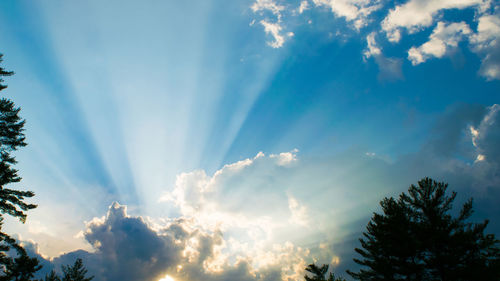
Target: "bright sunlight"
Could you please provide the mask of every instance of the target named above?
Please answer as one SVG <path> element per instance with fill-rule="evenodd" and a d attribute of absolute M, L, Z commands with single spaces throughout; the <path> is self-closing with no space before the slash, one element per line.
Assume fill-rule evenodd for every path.
<path fill-rule="evenodd" d="M 160 281 L 175 281 L 171 276 L 167 275 L 165 277 L 159 280 Z"/>

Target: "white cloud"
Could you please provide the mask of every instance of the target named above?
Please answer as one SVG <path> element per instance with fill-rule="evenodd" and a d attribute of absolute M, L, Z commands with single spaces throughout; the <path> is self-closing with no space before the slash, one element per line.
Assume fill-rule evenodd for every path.
<path fill-rule="evenodd" d="M 443 22 L 439 22 L 428 39 L 430 40 L 418 47 L 412 47 L 408 52 L 408 59 L 411 61 L 412 65 L 417 65 L 424 62 L 430 58 L 434 57 L 439 58 L 443 57 L 450 48 L 457 47 L 459 42 L 466 36 L 472 33 L 472 32 L 468 25 L 464 22 L 447 24 Z"/>
<path fill-rule="evenodd" d="M 292 32 L 288 32 L 285 36 L 281 33 L 282 29 L 283 29 L 280 22 L 275 22 L 273 23 L 266 20 L 261 20 L 260 22 L 263 27 L 264 25 L 264 30 L 266 34 L 270 35 L 273 37 L 273 41 L 268 41 L 267 44 L 273 48 L 281 48 L 285 42 L 287 38 L 291 38 L 294 34 Z"/>
<path fill-rule="evenodd" d="M 378 46 L 375 40 L 376 33 L 375 32 L 371 32 L 366 38 L 367 44 L 367 48 L 364 52 L 364 58 L 367 59 L 373 56 L 377 56 L 382 54 L 381 50 Z"/>
<path fill-rule="evenodd" d="M 478 23 L 477 32 L 470 39 L 472 50 L 477 53 L 482 57 L 482 63 L 480 71 L 480 74 L 484 76 L 489 80 L 500 79 L 500 17 L 497 15 L 484 15 L 479 18 Z"/>
<path fill-rule="evenodd" d="M 471 41 L 479 46 L 477 48 L 483 49 L 492 47 L 496 42 L 500 36 L 500 18 L 495 15 L 484 15 L 479 18 L 479 21 L 477 29 L 477 34 L 472 37 Z"/>
<path fill-rule="evenodd" d="M 278 16 L 280 16 L 282 11 L 286 8 L 285 7 L 276 3 L 275 1 L 271 0 L 256 0 L 254 4 L 250 8 L 254 11 L 253 12 L 265 11 L 267 10 Z"/>
<path fill-rule="evenodd" d="M 280 166 L 286 166 L 291 164 L 297 161 L 297 157 L 298 149 L 295 149 L 289 152 L 285 152 L 278 154 L 271 154 L 269 157 L 276 160 L 276 163 Z"/>
<path fill-rule="evenodd" d="M 309 4 L 308 0 L 303 0 L 300 4 L 299 8 L 298 9 L 299 14 L 302 14 L 304 11 L 309 9 Z"/>
<path fill-rule="evenodd" d="M 267 10 L 277 19 L 273 21 L 266 17 L 259 22 L 264 26 L 265 34 L 273 36 L 273 40 L 266 43 L 273 48 L 278 48 L 282 47 L 286 40 L 295 34 L 292 32 L 288 32 L 284 35 L 283 19 L 284 15 L 291 16 L 296 16 L 301 15 L 304 11 L 312 8 L 309 0 L 302 0 L 298 7 L 291 9 L 279 4 L 275 1 L 271 0 L 256 0 L 250 7 L 254 13 L 259 13 L 262 17 Z M 331 10 L 335 17 L 343 18 L 349 23 L 353 25 L 355 29 L 359 30 L 370 22 L 369 17 L 372 13 L 382 7 L 381 0 L 311 0 L 315 7 L 326 7 Z M 311 20 L 306 21 L 310 24 Z M 251 25 L 253 25 L 253 20 Z"/>
<path fill-rule="evenodd" d="M 345 18 L 346 21 L 353 23 L 355 28 L 359 29 L 365 26 L 369 23 L 368 16 L 375 11 L 382 7 L 379 0 L 372 1 L 370 0 L 312 0 L 316 6 L 325 6 L 331 9 L 332 13 L 337 17 Z"/>
<path fill-rule="evenodd" d="M 276 3 L 275 1 L 271 0 L 256 0 L 251 8 L 254 13 L 258 13 L 259 12 L 262 16 L 265 11 L 269 11 L 273 14 L 276 19 L 275 21 L 272 21 L 267 18 L 260 20 L 260 24 L 264 27 L 265 34 L 272 36 L 273 40 L 266 43 L 273 48 L 281 48 L 287 39 L 294 36 L 294 32 L 287 32 L 284 36 L 283 32 L 282 13 L 285 9 L 285 7 Z M 252 25 L 255 23 L 255 19 L 249 24 Z"/>
<path fill-rule="evenodd" d="M 405 27 L 411 34 L 422 29 L 422 28 L 431 26 L 434 22 L 439 12 L 446 9 L 463 9 L 471 7 L 475 7 L 482 10 L 489 5 L 490 1 L 486 0 L 411 0 L 390 10 L 390 12 L 382 22 L 382 28 L 386 33 L 388 40 L 392 42 L 398 42 L 401 37 L 401 29 Z"/>
<path fill-rule="evenodd" d="M 498 14 L 489 14 L 493 11 L 498 12 L 498 4 L 491 0 L 409 0 L 390 9 L 385 17 L 380 23 L 382 30 L 389 42 L 398 43 L 404 31 L 413 34 L 433 26 L 434 29 L 428 41 L 419 46 L 414 46 L 408 50 L 408 58 L 413 65 L 421 64 L 431 58 L 442 58 L 450 48 L 455 48 L 461 40 L 469 40 L 471 50 L 479 55 L 482 61 L 479 73 L 488 80 L 500 79 L 500 18 Z M 335 17 L 344 19 L 358 31 L 369 24 L 372 19 L 370 16 L 376 11 L 386 7 L 387 2 L 379 0 L 302 0 L 296 7 L 292 8 L 275 0 L 256 0 L 251 6 L 252 11 L 263 17 L 259 21 L 265 32 L 273 40 L 268 40 L 266 44 L 274 48 L 282 48 L 287 40 L 296 34 L 285 29 L 285 23 L 294 26 L 290 18 L 301 16 L 305 10 L 324 7 L 329 8 Z M 376 60 L 380 70 L 378 79 L 385 80 L 397 80 L 403 78 L 401 68 L 403 59 L 384 56 L 381 49 L 375 41 L 376 32 L 372 32 L 366 37 L 367 49 L 362 53 L 365 60 L 372 57 Z M 444 11 L 453 10 L 460 10 L 471 9 L 476 13 L 472 21 L 477 23 L 477 31 L 473 31 L 467 22 L 444 23 L 443 18 Z M 311 19 L 304 21 L 311 25 Z M 258 21 L 253 19 L 251 25 Z"/>
<path fill-rule="evenodd" d="M 255 157 L 245 159 L 234 163 L 225 165 L 211 176 L 200 170 L 178 175 L 175 187 L 172 192 L 166 193 L 161 200 L 176 203 L 183 215 L 196 217 L 200 223 L 207 226 L 221 225 L 229 227 L 237 225 L 246 227 L 259 225 L 260 231 L 264 233 L 268 232 L 271 228 L 276 227 L 276 223 L 271 223 L 269 219 L 288 213 L 286 188 L 269 190 L 264 194 L 255 193 L 255 191 L 269 184 L 263 180 L 270 177 L 275 177 L 293 167 L 293 163 L 297 162 L 297 149 L 288 152 L 266 155 L 260 151 Z M 273 211 L 266 210 L 256 211 L 255 205 L 273 206 Z"/>

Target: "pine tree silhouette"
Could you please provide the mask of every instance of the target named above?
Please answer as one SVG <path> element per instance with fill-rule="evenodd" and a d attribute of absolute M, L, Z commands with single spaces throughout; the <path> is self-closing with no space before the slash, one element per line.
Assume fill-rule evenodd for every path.
<path fill-rule="evenodd" d="M 37 207 L 36 205 L 27 203 L 23 200 L 34 196 L 33 191 L 23 191 L 14 189 L 6 188 L 8 184 L 19 182 L 21 178 L 17 173 L 18 171 L 13 167 L 17 162 L 11 153 L 21 147 L 26 146 L 24 131 L 25 121 L 19 115 L 20 108 L 16 107 L 13 101 L 2 97 L 0 100 L 0 266 L 3 270 L 0 280 L 30 280 L 41 267 L 37 259 L 29 257 L 23 247 L 7 234 L 2 232 L 3 214 L 7 214 L 17 218 L 23 223 L 26 221 L 26 211 Z M 7 88 L 2 77 L 14 75 L 15 74 L 0 67 L 0 91 Z M 17 257 L 8 256 L 7 252 L 12 249 L 17 253 Z M 2 62 L 3 55 L 0 53 L 0 62 Z"/>
<path fill-rule="evenodd" d="M 402 193 L 397 200 L 393 198 L 384 198 L 380 203 L 383 213 L 375 213 L 367 226 L 367 231 L 363 233 L 364 237 L 360 239 L 361 247 L 354 249 L 362 258 L 353 260 L 364 267 L 358 272 L 347 271 L 351 276 L 358 280 L 368 281 L 413 280 L 417 281 L 426 280 L 469 280 L 496 281 L 500 280 L 500 251 L 498 246 L 499 242 L 493 234 L 483 234 L 488 222 L 474 223 L 467 222 L 473 212 L 471 199 L 464 204 L 457 217 L 453 217 L 450 213 L 456 192 L 446 196 L 447 184 L 435 181 L 429 178 L 424 178 L 416 185 L 411 185 L 407 193 Z"/>
<path fill-rule="evenodd" d="M 87 271 L 83 265 L 83 261 L 79 257 L 75 262 L 73 266 L 62 266 L 62 270 L 64 275 L 62 279 L 62 281 L 89 281 L 93 279 L 95 277 L 84 277 L 87 273 Z"/>

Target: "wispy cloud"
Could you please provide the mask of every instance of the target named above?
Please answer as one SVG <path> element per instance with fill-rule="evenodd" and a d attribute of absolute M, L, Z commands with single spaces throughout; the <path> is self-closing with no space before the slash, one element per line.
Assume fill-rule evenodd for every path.
<path fill-rule="evenodd" d="M 264 28 L 265 33 L 270 35 L 273 37 L 273 41 L 268 41 L 268 45 L 274 48 L 278 48 L 282 47 L 285 42 L 286 39 L 289 38 L 293 37 L 293 32 L 289 32 L 285 35 L 282 34 L 282 29 L 283 29 L 279 21 L 274 23 L 265 20 L 261 20 L 260 23 Z"/>
<path fill-rule="evenodd" d="M 383 55 L 381 47 L 377 43 L 375 38 L 376 38 L 377 33 L 373 32 L 366 36 L 367 47 L 363 53 L 365 60 L 372 58 L 374 58 L 379 68 L 379 74 L 378 76 L 379 80 L 399 80 L 403 78 L 402 67 L 402 59 L 399 58 L 387 57 Z"/>

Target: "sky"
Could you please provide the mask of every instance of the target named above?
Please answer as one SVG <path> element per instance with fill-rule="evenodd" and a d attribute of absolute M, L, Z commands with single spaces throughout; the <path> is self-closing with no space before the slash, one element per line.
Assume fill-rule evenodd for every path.
<path fill-rule="evenodd" d="M 474 221 L 491 220 L 487 231 L 500 236 L 500 2 L 492 0 L 305 0 L 301 1 L 267 0 L 222 1 L 218 0 L 74 1 L 5 0 L 0 2 L 0 52 L 4 54 L 2 66 L 16 74 L 5 79 L 9 87 L 1 93 L 21 107 L 28 145 L 15 153 L 22 182 L 14 186 L 34 191 L 37 208 L 29 212 L 26 224 L 8 218 L 3 230 L 16 236 L 45 265 L 42 273 L 81 257 L 96 281 L 133 280 L 157 281 L 168 275 L 170 281 L 195 280 L 301 280 L 305 266 L 312 262 L 331 264 L 336 272 L 348 278 L 344 270 L 357 268 L 352 260 L 361 235 L 373 212 L 380 211 L 378 202 L 387 196 L 397 196 L 425 176 L 451 184 L 449 189 L 458 192 L 456 206 L 473 196 L 475 205 Z"/>

